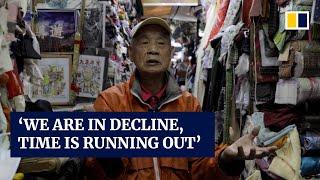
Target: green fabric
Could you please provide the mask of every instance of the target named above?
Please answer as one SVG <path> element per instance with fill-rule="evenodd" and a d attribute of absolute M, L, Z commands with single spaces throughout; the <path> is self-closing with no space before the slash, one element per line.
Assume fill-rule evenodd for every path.
<path fill-rule="evenodd" d="M 275 36 L 274 39 L 273 39 L 276 46 L 280 52 L 281 52 L 285 44 L 286 40 L 287 31 L 283 31 L 282 33 L 279 31 L 278 31 Z"/>
<path fill-rule="evenodd" d="M 230 68 L 226 70 L 226 87 L 225 106 L 225 114 L 224 127 L 223 138 L 223 142 L 227 144 L 231 143 L 230 140 L 230 136 L 229 127 L 231 127 L 232 117 L 232 116 L 234 113 L 233 105 L 234 101 L 233 91 L 234 85 L 234 67 L 235 61 L 237 61 L 239 56 L 237 48 L 236 48 L 235 45 L 231 46 L 228 52 L 228 57 L 227 62 L 231 63 L 230 64 Z"/>

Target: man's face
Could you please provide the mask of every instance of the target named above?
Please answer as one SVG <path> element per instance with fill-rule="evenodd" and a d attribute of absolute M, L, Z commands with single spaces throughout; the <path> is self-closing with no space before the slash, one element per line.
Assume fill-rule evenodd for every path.
<path fill-rule="evenodd" d="M 131 58 L 135 64 L 139 72 L 146 74 L 156 74 L 161 73 L 166 71 L 170 64 L 171 58 L 172 46 L 171 48 L 170 36 L 163 28 L 157 25 L 147 25 L 139 30 L 138 34 L 134 37 L 131 45 L 129 48 L 129 54 Z"/>

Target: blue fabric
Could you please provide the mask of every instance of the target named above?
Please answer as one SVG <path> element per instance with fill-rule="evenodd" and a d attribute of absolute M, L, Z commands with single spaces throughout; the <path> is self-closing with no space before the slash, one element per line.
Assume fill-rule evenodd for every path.
<path fill-rule="evenodd" d="M 319 150 L 320 152 L 320 137 L 310 136 L 312 137 L 303 137 L 303 145 L 306 150 Z"/>
<path fill-rule="evenodd" d="M 302 161 L 301 166 L 301 175 L 304 176 L 308 176 L 320 174 L 320 157 L 303 157 L 301 163 Z"/>
<path fill-rule="evenodd" d="M 287 134 L 297 126 L 295 125 L 290 125 L 281 130 L 282 131 L 276 132 L 270 131 L 270 129 L 265 127 L 264 120 L 264 113 L 260 112 L 254 112 L 252 116 L 252 120 L 255 127 L 260 126 L 260 130 L 257 138 L 257 142 L 259 146 L 267 146 L 271 144 Z"/>

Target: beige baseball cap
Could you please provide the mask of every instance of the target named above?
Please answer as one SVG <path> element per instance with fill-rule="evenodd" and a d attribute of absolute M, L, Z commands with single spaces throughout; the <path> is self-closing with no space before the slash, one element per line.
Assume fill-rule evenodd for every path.
<path fill-rule="evenodd" d="M 138 31 L 142 28 L 147 25 L 158 25 L 162 27 L 170 33 L 168 34 L 171 34 L 171 30 L 169 25 L 166 21 L 161 18 L 155 17 L 152 17 L 148 18 L 142 21 L 135 26 L 131 31 L 131 37 L 134 37 Z"/>

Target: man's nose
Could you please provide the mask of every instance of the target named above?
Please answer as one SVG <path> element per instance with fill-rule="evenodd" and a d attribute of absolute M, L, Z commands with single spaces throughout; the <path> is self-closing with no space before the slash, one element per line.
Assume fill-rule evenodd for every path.
<path fill-rule="evenodd" d="M 150 50 L 149 48 L 148 54 L 155 55 L 159 55 L 158 50 L 157 44 L 155 43 L 151 43 L 150 46 Z"/>

